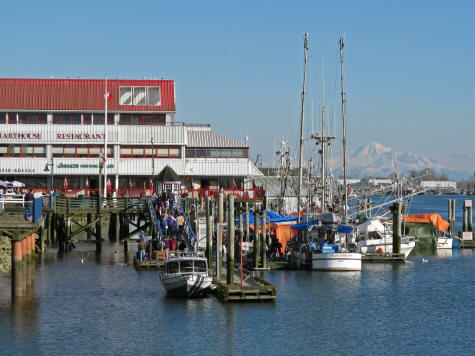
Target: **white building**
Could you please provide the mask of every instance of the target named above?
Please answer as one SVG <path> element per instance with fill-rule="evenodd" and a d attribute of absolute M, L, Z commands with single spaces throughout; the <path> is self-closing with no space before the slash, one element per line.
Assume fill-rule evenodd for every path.
<path fill-rule="evenodd" d="M 175 82 L 168 80 L 109 80 L 107 85 L 109 94 L 107 126 L 104 122 L 105 104 L 105 80 L 63 79 L 0 79 L 0 179 L 23 181 L 29 188 L 46 190 L 51 184 L 52 172 L 45 172 L 45 167 L 53 165 L 55 189 L 61 189 L 66 176 L 69 190 L 97 189 L 100 154 L 104 152 L 105 142 L 107 137 L 107 156 L 105 171 L 110 180 L 111 190 L 148 189 L 152 176 L 155 177 L 168 165 L 180 176 L 183 189 L 229 189 L 244 188 L 244 178 L 263 175 L 248 158 L 250 147 L 212 131 L 210 125 L 187 124 L 175 121 Z"/>

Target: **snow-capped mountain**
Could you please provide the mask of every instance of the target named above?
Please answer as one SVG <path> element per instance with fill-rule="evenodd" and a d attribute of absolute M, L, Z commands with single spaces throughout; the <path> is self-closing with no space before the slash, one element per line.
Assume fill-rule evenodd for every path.
<path fill-rule="evenodd" d="M 395 171 L 401 174 L 405 174 L 412 170 L 418 171 L 425 168 L 429 168 L 439 172 L 446 169 L 441 163 L 433 159 L 411 152 L 399 152 L 376 142 L 372 142 L 350 151 L 348 164 L 349 170 L 349 175 L 354 177 L 373 176 L 388 176 L 391 172 Z"/>

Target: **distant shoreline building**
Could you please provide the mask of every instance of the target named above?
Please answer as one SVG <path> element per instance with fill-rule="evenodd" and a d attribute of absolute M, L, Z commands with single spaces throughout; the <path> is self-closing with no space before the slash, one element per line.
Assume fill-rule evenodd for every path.
<path fill-rule="evenodd" d="M 168 165 L 181 179 L 183 189 L 247 188 L 251 177 L 263 175 L 249 159 L 249 146 L 243 144 L 212 131 L 209 124 L 190 124 L 175 121 L 175 82 L 171 80 L 107 80 L 108 90 L 111 96 L 108 102 L 107 127 L 107 139 L 108 143 L 106 167 L 113 189 L 148 188 L 152 174 L 155 178 Z M 100 154 L 104 152 L 105 106 L 105 80 L 87 79 L 4 79 L 0 80 L 0 178 L 23 181 L 28 187 L 48 190 L 50 186 L 50 173 L 44 171 L 46 165 L 54 162 L 54 189 L 62 189 L 64 176 L 68 178 L 70 189 L 98 189 L 98 166 Z"/>

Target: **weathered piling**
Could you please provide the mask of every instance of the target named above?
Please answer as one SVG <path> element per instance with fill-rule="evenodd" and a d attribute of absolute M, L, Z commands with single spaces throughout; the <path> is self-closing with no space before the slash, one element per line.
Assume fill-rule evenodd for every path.
<path fill-rule="evenodd" d="M 219 193 L 218 204 L 218 221 L 220 225 L 223 224 L 224 218 L 224 197 L 223 193 Z M 221 227 L 217 233 L 217 240 L 216 247 L 217 255 L 222 255 L 223 232 L 223 231 Z M 223 258 L 219 258 L 221 259 L 218 259 L 219 263 L 219 271 L 222 271 L 222 266 Z"/>
<path fill-rule="evenodd" d="M 46 250 L 45 248 L 46 232 L 45 223 L 47 222 L 43 222 L 40 227 L 40 246 L 39 250 L 41 255 L 43 255 L 44 254 Z"/>
<path fill-rule="evenodd" d="M 250 241 L 249 221 L 249 204 L 246 200 L 245 205 L 245 227 L 244 225 L 245 231 L 245 241 L 248 242 Z"/>
<path fill-rule="evenodd" d="M 235 230 L 234 217 L 234 196 L 230 194 L 228 197 L 228 233 L 227 244 L 228 242 L 227 251 L 227 284 L 233 284 L 234 282 L 233 278 L 234 274 L 234 245 L 235 233 L 234 228 Z"/>
<path fill-rule="evenodd" d="M 206 204 L 206 235 L 207 233 L 206 242 L 206 254 L 208 262 L 208 266 L 211 267 L 212 265 L 213 259 L 212 246 L 213 224 L 213 217 L 212 204 L 211 197 L 207 197 Z"/>
<path fill-rule="evenodd" d="M 467 211 L 467 230 L 463 230 L 466 231 L 473 231 L 472 228 L 472 200 L 465 200 L 464 205 L 466 207 Z"/>
<path fill-rule="evenodd" d="M 391 211 L 391 212 L 393 216 L 393 254 L 399 254 L 401 251 L 401 208 L 400 203 L 396 202 L 392 204 Z"/>
<path fill-rule="evenodd" d="M 259 229 L 259 214 L 257 210 L 256 204 L 254 204 L 254 237 L 253 242 L 254 262 L 254 268 L 259 268 L 259 242 L 260 238 Z"/>
<path fill-rule="evenodd" d="M 455 228 L 456 216 L 455 218 L 456 212 L 456 201 L 454 198 L 452 201 L 452 218 L 450 227 L 451 229 L 451 235 L 454 235 L 455 233 Z"/>
<path fill-rule="evenodd" d="M 266 225 L 266 210 L 264 209 L 262 213 L 262 225 L 261 244 L 261 260 L 262 268 L 266 268 L 266 238 L 267 234 Z"/>
<path fill-rule="evenodd" d="M 239 237 L 242 243 L 243 240 L 244 232 L 243 216 L 242 207 L 242 201 L 241 203 L 240 201 L 238 210 L 239 212 Z"/>

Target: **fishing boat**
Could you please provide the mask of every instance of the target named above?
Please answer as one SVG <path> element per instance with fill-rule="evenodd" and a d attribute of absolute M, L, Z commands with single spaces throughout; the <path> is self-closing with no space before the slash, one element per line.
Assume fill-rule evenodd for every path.
<path fill-rule="evenodd" d="M 171 258 L 165 262 L 164 271 L 160 275 L 160 279 L 168 295 L 182 297 L 196 297 L 206 295 L 212 286 L 212 278 L 209 276 L 207 262 L 206 258 L 194 255 Z"/>
<path fill-rule="evenodd" d="M 364 254 L 371 253 L 393 253 L 393 239 L 392 232 L 387 224 L 386 225 L 375 219 L 367 221 L 364 223 L 357 226 L 357 235 L 356 240 L 359 251 Z M 400 251 L 407 258 L 415 246 L 416 242 L 416 236 L 404 236 L 401 238 Z"/>

